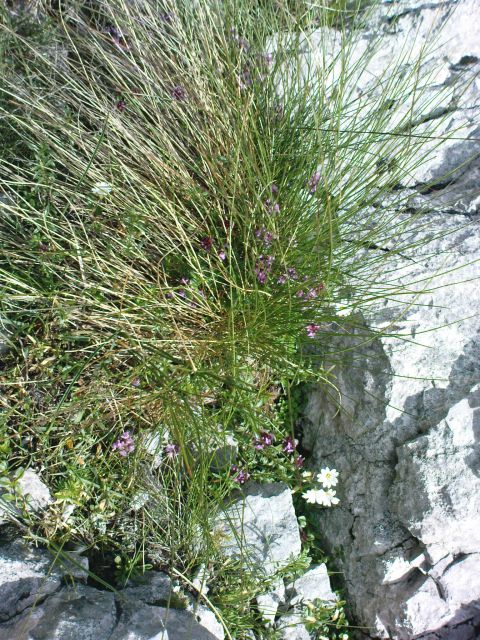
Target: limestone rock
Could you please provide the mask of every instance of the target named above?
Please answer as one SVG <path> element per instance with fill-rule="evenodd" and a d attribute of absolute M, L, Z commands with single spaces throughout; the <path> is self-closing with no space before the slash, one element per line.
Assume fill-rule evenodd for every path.
<path fill-rule="evenodd" d="M 61 573 L 53 566 L 53 558 L 45 551 L 28 546 L 18 540 L 9 544 L 0 547 L 0 622 L 8 620 L 32 605 L 40 603 L 49 595 L 61 588 Z"/>
<path fill-rule="evenodd" d="M 280 578 L 272 585 L 267 593 L 261 594 L 256 597 L 257 607 L 263 619 L 269 624 L 273 624 L 280 605 L 284 604 L 286 599 L 286 592 L 283 580 Z"/>
<path fill-rule="evenodd" d="M 120 619 L 109 640 L 193 640 L 218 640 L 219 636 L 215 635 L 204 626 L 197 621 L 195 615 L 188 611 L 143 604 L 139 606 L 133 602 L 129 602 L 127 607 L 123 609 Z"/>
<path fill-rule="evenodd" d="M 343 410 L 339 412 L 337 402 L 321 388 L 311 388 L 305 413 L 303 446 L 311 452 L 311 464 L 316 470 L 326 465 L 339 469 L 339 506 L 327 512 L 315 512 L 319 533 L 345 576 L 346 596 L 358 623 L 369 628 L 368 637 L 409 640 L 413 638 L 473 640 L 478 637 L 480 580 L 478 570 L 480 546 L 480 448 L 478 430 L 480 364 L 480 290 L 477 279 L 480 255 L 479 192 L 480 160 L 480 82 L 480 23 L 471 17 L 480 15 L 480 0 L 467 0 L 421 3 L 400 0 L 378 4 L 367 27 L 358 36 L 358 59 L 381 30 L 383 36 L 372 49 L 372 56 L 356 77 L 358 93 L 376 91 L 378 78 L 384 77 L 407 42 L 406 69 L 427 41 L 431 41 L 419 72 L 427 80 L 421 99 L 432 99 L 432 107 L 418 133 L 437 122 L 435 135 L 442 136 L 455 129 L 455 136 L 437 148 L 437 140 L 426 140 L 422 152 L 427 153 L 391 198 L 376 205 L 390 206 L 402 199 L 402 215 L 417 215 L 410 238 L 427 243 L 391 260 L 384 282 L 401 283 L 414 282 L 419 295 L 410 297 L 410 308 L 392 300 L 373 305 L 367 317 L 353 316 L 343 335 L 334 336 L 323 358 L 334 367 Z M 369 326 L 408 338 L 376 338 L 367 343 L 362 336 Z M 305 45 L 304 59 L 329 46 L 329 36 Z M 393 233 L 388 246 L 399 246 Z M 338 43 L 329 48 L 333 57 Z"/>
<path fill-rule="evenodd" d="M 70 580 L 74 579 L 74 580 L 86 582 L 88 580 L 89 572 L 89 562 L 87 557 L 83 557 L 79 553 L 70 551 L 65 551 L 56 559 L 56 569 L 62 573 L 65 579 Z"/>
<path fill-rule="evenodd" d="M 303 623 L 301 617 L 297 614 L 293 613 L 282 616 L 277 622 L 276 627 L 280 635 L 281 640 L 311 640 L 310 634 Z"/>
<path fill-rule="evenodd" d="M 53 501 L 49 489 L 40 478 L 37 473 L 30 469 L 27 469 L 20 478 L 17 483 L 17 487 L 21 494 L 25 499 L 29 508 L 33 511 L 36 512 L 46 508 Z"/>
<path fill-rule="evenodd" d="M 85 579 L 88 561 L 77 554 L 66 552 L 54 566 L 52 556 L 44 550 L 32 548 L 18 540 L 0 547 L 0 640 L 192 640 L 224 640 L 224 631 L 213 612 L 190 596 L 174 588 L 168 575 L 158 572 L 150 572 L 130 582 L 126 588 L 115 594 L 111 592 L 80 584 L 71 585 L 71 580 L 62 578 L 74 576 L 78 579 Z"/>
<path fill-rule="evenodd" d="M 392 486 L 390 495 L 397 514 L 405 527 L 425 544 L 431 558 L 437 560 L 451 553 L 455 557 L 461 554 L 480 552 L 480 450 L 476 444 L 476 436 L 474 422 L 480 414 L 480 386 L 476 385 L 467 396 L 452 406 L 443 420 L 425 434 L 397 448 L 398 461 L 395 480 Z M 477 585 L 480 599 L 480 578 Z M 470 590 L 475 586 L 470 583 Z"/>
<path fill-rule="evenodd" d="M 14 618 L 8 623 L 0 626 L 0 640 L 32 640 L 79 640 L 109 640 L 116 623 L 116 612 L 114 598 L 112 593 L 80 585 L 72 589 L 64 589 L 48 597 L 45 602 L 25 611 Z"/>
<path fill-rule="evenodd" d="M 256 573 L 263 572 L 266 576 L 274 574 L 278 568 L 284 567 L 301 552 L 301 547 L 299 530 L 289 487 L 283 483 L 272 483 L 263 485 L 251 483 L 243 492 L 234 497 L 232 502 L 217 519 L 216 525 L 222 550 L 225 555 L 242 559 L 246 566 L 252 568 Z"/>
<path fill-rule="evenodd" d="M 478 420 L 479 392 L 480 319 L 471 310 L 480 308 L 480 294 L 477 284 L 470 280 L 475 272 L 472 261 L 480 257 L 480 230 L 476 223 L 456 230 L 454 220 L 431 217 L 432 229 L 449 231 L 447 236 L 432 240 L 426 260 L 419 259 L 415 267 L 419 279 L 435 275 L 441 267 L 459 269 L 454 279 L 451 273 L 439 276 L 435 290 L 425 295 L 401 319 L 390 303 L 372 313 L 369 326 L 381 326 L 383 322 L 393 323 L 397 332 L 410 334 L 412 341 L 403 343 L 393 338 L 375 340 L 344 357 L 336 370 L 336 383 L 342 395 L 343 412 L 319 389 L 312 389 L 306 410 L 304 446 L 311 449 L 315 468 L 330 465 L 340 470 L 340 506 L 326 514 L 318 512 L 315 516 L 326 545 L 334 555 L 341 546 L 343 559 L 337 562 L 345 574 L 348 599 L 360 623 L 371 628 L 371 637 L 410 639 L 450 624 L 464 609 L 480 598 L 480 581 L 474 568 L 479 549 L 480 507 Z M 449 563 L 458 562 L 464 577 L 456 582 L 449 581 L 451 596 L 445 596 Z M 331 347 L 353 347 L 360 339 L 360 328 L 354 328 Z M 463 272 L 466 281 L 456 284 L 458 273 Z M 475 557 L 461 568 L 460 560 L 468 558 Z M 420 333 L 438 326 L 436 332 Z"/>
<path fill-rule="evenodd" d="M 238 453 L 238 443 L 231 433 L 225 435 L 223 442 L 218 442 L 216 447 L 213 452 L 211 464 L 211 467 L 214 472 L 220 473 L 230 468 L 236 461 Z"/>
<path fill-rule="evenodd" d="M 325 564 L 313 566 L 291 584 L 287 585 L 286 589 L 289 605 L 294 606 L 307 601 L 321 600 L 326 603 L 331 603 L 336 601 L 336 597 L 331 588 L 327 568 Z"/>

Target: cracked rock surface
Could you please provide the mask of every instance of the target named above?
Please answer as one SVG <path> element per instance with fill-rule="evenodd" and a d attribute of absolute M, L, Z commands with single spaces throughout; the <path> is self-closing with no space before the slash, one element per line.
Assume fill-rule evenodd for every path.
<path fill-rule="evenodd" d="M 312 467 L 332 466 L 340 471 L 340 507 L 315 516 L 326 546 L 337 558 L 337 566 L 344 574 L 347 598 L 358 623 L 365 627 L 364 637 L 377 638 L 440 640 L 476 640 L 480 635 L 480 288 L 477 281 L 480 255 L 480 140 L 480 63 L 480 1 L 462 0 L 456 2 L 391 2 L 378 9 L 377 26 L 384 29 L 387 36 L 373 62 L 377 74 L 386 69 L 412 29 L 422 35 L 438 23 L 445 25 L 437 47 L 426 62 L 436 71 L 435 87 L 454 87 L 459 74 L 470 78 L 466 88 L 448 97 L 437 134 L 459 127 L 465 140 L 450 140 L 400 188 L 406 196 L 408 212 L 421 215 L 422 227 L 417 233 L 428 243 L 404 257 L 397 256 L 391 267 L 405 283 L 415 281 L 425 290 L 402 316 L 400 305 L 392 300 L 374 308 L 368 318 L 355 317 L 351 329 L 333 340 L 332 349 L 357 346 L 356 352 L 347 352 L 334 367 L 343 410 L 339 412 L 336 400 L 317 387 L 310 390 L 304 420 L 303 446 L 311 452 Z M 408 339 L 379 338 L 362 345 L 361 324 L 378 329 L 390 325 L 391 331 Z M 424 188 L 430 180 L 437 180 L 435 187 Z"/>
<path fill-rule="evenodd" d="M 78 583 L 72 584 L 71 579 L 65 580 L 64 575 L 72 572 L 53 567 L 52 556 L 43 550 L 29 547 L 18 540 L 0 547 L 0 640 L 224 640 L 223 629 L 211 611 L 196 602 L 189 595 L 184 598 L 175 595 L 169 577 L 162 573 L 152 572 L 123 590 L 117 593 Z"/>

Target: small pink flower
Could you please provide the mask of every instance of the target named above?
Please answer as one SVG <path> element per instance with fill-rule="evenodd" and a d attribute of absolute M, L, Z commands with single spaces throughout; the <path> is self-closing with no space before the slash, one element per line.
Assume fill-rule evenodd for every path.
<path fill-rule="evenodd" d="M 265 255 L 261 254 L 258 259 L 254 270 L 258 280 L 260 284 L 265 284 L 268 275 L 271 271 L 272 267 L 275 257 L 271 255 Z"/>
<path fill-rule="evenodd" d="M 134 441 L 129 431 L 125 431 L 119 438 L 112 446 L 112 449 L 117 451 L 123 457 L 127 456 L 134 451 L 135 447 Z"/>
<path fill-rule="evenodd" d="M 185 101 L 188 97 L 186 89 L 182 86 L 180 85 L 176 85 L 176 86 L 172 88 L 170 93 L 171 93 L 172 98 L 177 101 Z"/>
<path fill-rule="evenodd" d="M 320 172 L 316 171 L 315 171 L 310 178 L 308 182 L 308 187 L 311 194 L 314 194 L 316 191 L 321 178 L 321 176 Z"/>
<path fill-rule="evenodd" d="M 164 448 L 164 452 L 167 457 L 172 459 L 176 457 L 177 457 L 178 454 L 180 450 L 179 446 L 173 443 L 168 443 Z"/>
<path fill-rule="evenodd" d="M 306 330 L 308 337 L 313 338 L 316 336 L 317 332 L 321 329 L 321 325 L 313 324 L 314 323 L 307 325 Z"/>
<path fill-rule="evenodd" d="M 276 214 L 280 212 L 280 205 L 276 202 L 272 201 L 269 197 L 265 202 L 265 207 L 268 213 L 271 214 Z"/>
<path fill-rule="evenodd" d="M 116 105 L 117 110 L 121 112 L 125 111 L 126 109 L 126 102 L 123 100 L 119 100 Z"/>
<path fill-rule="evenodd" d="M 291 454 L 295 452 L 296 448 L 296 442 L 294 438 L 290 436 L 288 436 L 283 442 L 283 451 L 287 454 Z"/>
<path fill-rule="evenodd" d="M 240 469 L 236 466 L 232 466 L 231 468 L 231 472 L 232 474 L 236 474 L 234 478 L 235 482 L 242 485 L 246 483 L 250 478 L 251 477 L 247 470 L 243 470 L 245 469 Z"/>
<path fill-rule="evenodd" d="M 304 465 L 305 459 L 303 456 L 299 455 L 295 458 L 295 459 L 294 463 L 297 468 L 302 468 Z"/>
<path fill-rule="evenodd" d="M 275 439 L 274 434 L 267 432 L 262 432 L 259 437 L 255 438 L 254 442 L 254 446 L 256 450 L 261 450 L 268 446 L 270 446 L 274 443 Z"/>
<path fill-rule="evenodd" d="M 260 438 L 262 441 L 267 446 L 269 446 L 273 444 L 275 440 L 274 434 L 267 432 L 262 432 L 261 436 L 260 434 Z"/>
<path fill-rule="evenodd" d="M 298 279 L 298 275 L 296 269 L 293 267 L 291 267 L 287 269 L 287 273 L 289 277 L 293 280 L 294 280 Z"/>
<path fill-rule="evenodd" d="M 219 250 L 218 256 L 221 261 L 225 261 L 226 259 L 226 255 L 225 251 L 221 250 L 220 252 Z"/>

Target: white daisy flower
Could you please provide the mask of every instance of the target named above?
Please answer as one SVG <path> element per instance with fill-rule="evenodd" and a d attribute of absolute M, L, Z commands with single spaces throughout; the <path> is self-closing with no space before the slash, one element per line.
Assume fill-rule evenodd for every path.
<path fill-rule="evenodd" d="M 302 496 L 306 501 L 307 503 L 312 504 L 316 504 L 323 505 L 325 498 L 325 491 L 322 489 L 310 489 L 305 492 Z"/>
<path fill-rule="evenodd" d="M 326 489 L 336 486 L 338 482 L 338 478 L 339 474 L 335 469 L 331 469 L 328 467 L 321 469 L 321 472 L 317 476 L 317 481 L 321 483 Z"/>
<path fill-rule="evenodd" d="M 323 506 L 328 507 L 336 505 L 339 503 L 339 499 L 336 496 L 336 492 L 332 489 L 328 489 L 323 492 Z"/>

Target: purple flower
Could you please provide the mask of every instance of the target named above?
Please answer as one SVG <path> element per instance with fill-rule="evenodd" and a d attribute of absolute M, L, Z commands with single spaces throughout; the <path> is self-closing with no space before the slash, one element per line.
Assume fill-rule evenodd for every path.
<path fill-rule="evenodd" d="M 180 450 L 179 446 L 173 443 L 168 443 L 164 448 L 164 453 L 167 457 L 172 459 L 176 457 L 177 457 L 178 454 Z"/>
<path fill-rule="evenodd" d="M 246 483 L 250 478 L 251 477 L 247 470 L 237 468 L 239 467 L 233 466 L 232 466 L 231 471 L 232 473 L 236 474 L 234 478 L 234 479 L 237 483 L 242 485 Z"/>
<path fill-rule="evenodd" d="M 267 432 L 262 432 L 259 437 L 255 438 L 254 445 L 255 449 L 260 450 L 264 448 L 273 444 L 275 440 L 274 434 Z"/>
<path fill-rule="evenodd" d="M 269 246 L 276 237 L 272 232 L 267 230 L 264 226 L 261 227 L 256 229 L 255 232 L 255 236 L 260 240 L 267 246 Z"/>
<path fill-rule="evenodd" d="M 248 87 L 253 85 L 253 80 L 250 69 L 248 67 L 244 67 L 244 68 L 241 73 L 237 76 L 237 81 L 240 89 L 244 89 Z"/>
<path fill-rule="evenodd" d="M 125 111 L 126 109 L 126 102 L 123 100 L 119 100 L 116 105 L 117 110 L 121 112 Z"/>
<path fill-rule="evenodd" d="M 273 263 L 275 259 L 275 257 L 271 255 L 262 255 L 264 254 L 260 255 L 258 259 L 258 263 L 262 265 L 263 267 L 269 271 L 270 271 Z"/>
<path fill-rule="evenodd" d="M 304 464 L 305 460 L 304 456 L 298 455 L 295 459 L 294 463 L 297 468 L 302 468 Z"/>
<path fill-rule="evenodd" d="M 213 243 L 213 238 L 210 236 L 206 236 L 201 239 L 200 244 L 201 248 L 205 250 L 205 251 L 209 251 L 212 249 Z"/>
<path fill-rule="evenodd" d="M 277 195 L 279 191 L 278 187 L 274 182 L 271 186 L 271 192 L 273 195 Z"/>
<path fill-rule="evenodd" d="M 274 202 L 269 198 L 265 201 L 265 209 L 266 207 L 268 213 L 271 214 L 276 214 L 280 212 L 280 206 L 278 203 Z"/>
<path fill-rule="evenodd" d="M 112 39 L 115 44 L 124 49 L 128 51 L 129 47 L 125 37 L 119 29 L 114 26 L 108 26 L 105 31 Z"/>
<path fill-rule="evenodd" d="M 274 434 L 267 432 L 263 432 L 261 433 L 260 438 L 265 445 L 265 446 L 269 446 L 273 444 L 275 440 Z"/>
<path fill-rule="evenodd" d="M 313 194 L 316 192 L 321 176 L 320 172 L 316 171 L 315 171 L 310 178 L 308 182 L 308 185 L 310 193 Z"/>
<path fill-rule="evenodd" d="M 226 255 L 225 251 L 221 250 L 220 252 L 219 250 L 218 256 L 221 261 L 225 261 L 226 257 Z"/>
<path fill-rule="evenodd" d="M 160 20 L 167 23 L 171 23 L 173 20 L 175 16 L 175 15 L 173 12 L 169 11 L 170 12 L 165 12 L 160 14 L 159 16 Z"/>
<path fill-rule="evenodd" d="M 287 454 L 291 454 L 295 452 L 296 448 L 296 442 L 294 438 L 290 436 L 288 436 L 283 442 L 283 451 Z"/>
<path fill-rule="evenodd" d="M 256 268 L 255 271 L 257 278 L 258 282 L 263 285 L 264 284 L 266 283 L 267 278 L 267 274 L 263 270 Z"/>
<path fill-rule="evenodd" d="M 298 279 L 298 275 L 296 269 L 293 267 L 291 267 L 287 269 L 287 273 L 289 277 L 293 280 L 294 280 Z"/>
<path fill-rule="evenodd" d="M 132 437 L 130 431 L 125 431 L 119 438 L 112 446 L 112 449 L 117 451 L 123 457 L 127 456 L 134 451 L 135 445 Z"/>
<path fill-rule="evenodd" d="M 171 95 L 173 99 L 178 101 L 182 101 L 186 100 L 188 96 L 187 95 L 186 89 L 182 86 L 181 85 L 177 85 L 171 89 Z"/>
<path fill-rule="evenodd" d="M 111 36 L 113 40 L 118 41 L 122 38 L 122 34 L 120 30 L 115 27 L 116 26 L 110 25 L 112 26 L 108 26 L 105 30 L 106 33 Z"/>
<path fill-rule="evenodd" d="M 277 281 L 280 284 L 285 284 L 288 280 L 292 280 L 294 281 L 298 280 L 298 275 L 296 270 L 294 267 L 290 267 L 288 268 L 287 268 L 286 272 L 280 276 L 279 277 Z M 303 291 L 301 291 L 299 297 L 303 296 Z"/>
<path fill-rule="evenodd" d="M 140 379 L 141 378 L 136 377 L 131 383 L 132 386 L 136 388 L 140 387 L 141 382 Z"/>
<path fill-rule="evenodd" d="M 306 326 L 306 330 L 308 337 L 313 338 L 314 338 L 317 332 L 321 329 L 321 325 L 313 324 L 313 323 Z"/>
<path fill-rule="evenodd" d="M 258 259 L 254 270 L 258 280 L 260 284 L 265 284 L 267 277 L 271 270 L 274 259 L 274 256 L 261 254 Z"/>

